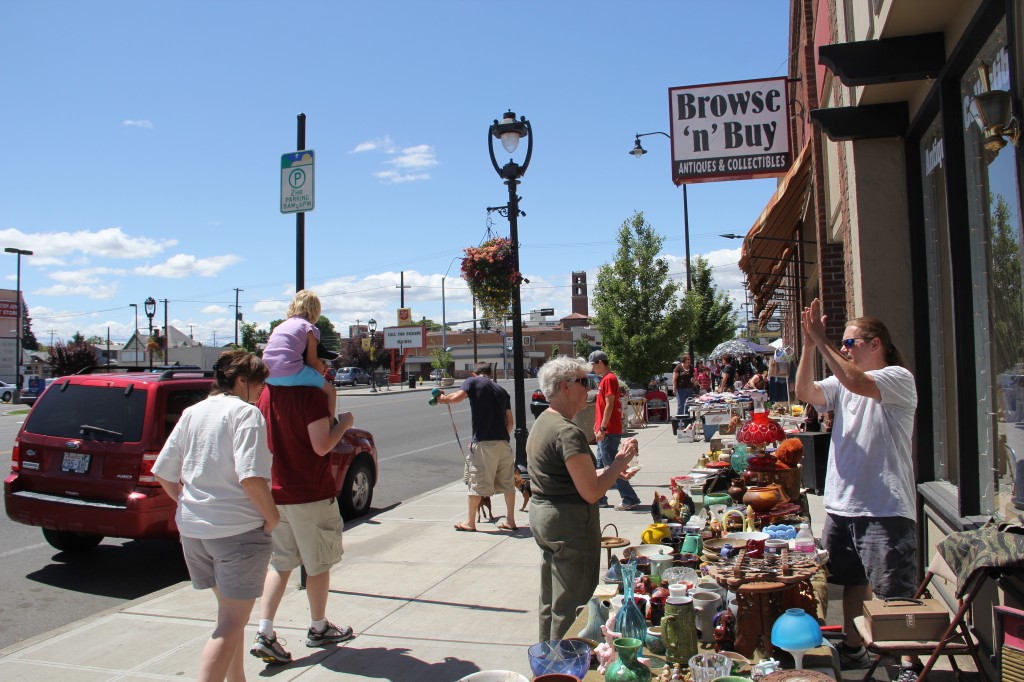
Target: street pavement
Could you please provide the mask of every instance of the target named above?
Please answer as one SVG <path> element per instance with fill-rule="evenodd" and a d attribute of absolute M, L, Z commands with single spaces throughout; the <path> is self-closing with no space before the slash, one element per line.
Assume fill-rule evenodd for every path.
<path fill-rule="evenodd" d="M 456 532 L 452 526 L 466 517 L 466 487 L 459 481 L 431 490 L 344 532 L 344 560 L 332 570 L 328 617 L 337 624 L 353 626 L 357 637 L 345 643 L 321 649 L 304 647 L 308 616 L 306 595 L 296 587 L 287 591 L 274 626 L 295 660 L 287 666 L 269 666 L 245 654 L 247 677 L 312 682 L 319 680 L 371 679 L 451 682 L 480 670 L 510 670 L 531 677 L 526 649 L 537 640 L 537 612 L 540 553 L 528 529 L 528 513 L 516 511 L 517 532 L 499 531 L 496 523 L 478 522 L 478 532 Z M 199 655 L 216 621 L 213 595 L 182 583 L 133 602 L 37 636 L 0 651 L 0 679 L 80 682 L 196 679 Z M 677 443 L 669 424 L 654 424 L 635 430 L 643 466 L 632 482 L 646 505 L 656 490 L 666 493 L 670 477 L 687 472 L 707 448 L 707 443 Z M 601 524 L 615 524 L 618 535 L 638 543 L 642 531 L 652 520 L 648 509 L 632 512 L 604 509 Z M 820 497 L 810 496 L 812 527 L 817 535 L 823 516 Z M 246 633 L 247 646 L 254 636 L 259 607 L 258 601 Z M 829 623 L 839 618 L 838 593 L 832 592 Z M 492 500 L 498 519 L 505 514 L 503 500 Z M 430 391 L 430 384 L 407 390 Z M 929 679 L 944 680 L 945 672 Z M 517 511 L 523 500 L 516 494 Z"/>

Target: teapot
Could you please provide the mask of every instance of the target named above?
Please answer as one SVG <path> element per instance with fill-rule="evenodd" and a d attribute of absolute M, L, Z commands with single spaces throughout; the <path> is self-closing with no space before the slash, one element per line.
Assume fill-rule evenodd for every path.
<path fill-rule="evenodd" d="M 641 539 L 644 544 L 656 545 L 661 544 L 661 541 L 666 538 L 671 538 L 671 532 L 667 524 L 663 523 L 652 523 L 641 534 Z"/>

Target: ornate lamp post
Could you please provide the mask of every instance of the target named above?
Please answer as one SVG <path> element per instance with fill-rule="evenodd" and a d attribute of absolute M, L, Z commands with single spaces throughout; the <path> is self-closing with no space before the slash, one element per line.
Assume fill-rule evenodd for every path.
<path fill-rule="evenodd" d="M 370 363 L 371 385 L 370 392 L 377 392 L 375 373 L 375 347 L 374 342 L 377 323 L 375 319 L 371 318 L 368 322 L 368 328 L 370 335 L 370 346 L 369 351 Z"/>
<path fill-rule="evenodd" d="M 152 342 L 153 332 L 153 320 L 156 310 L 156 301 L 153 297 L 149 297 L 145 300 L 144 305 L 145 313 L 148 318 L 149 326 L 149 340 L 147 341 L 147 345 L 149 353 L 149 368 L 153 369 L 153 359 L 152 348 L 148 346 Z"/>
<path fill-rule="evenodd" d="M 489 213 L 493 209 L 509 219 L 514 271 L 519 272 L 519 246 L 517 220 L 520 215 L 525 216 L 520 210 L 516 187 L 528 168 L 532 155 L 533 140 L 531 123 L 523 116 L 517 121 L 515 114 L 509 109 L 500 121 L 494 120 L 488 131 L 488 146 L 492 166 L 508 187 L 508 204 L 503 207 L 488 208 Z M 522 332 L 520 279 L 515 285 L 513 293 L 513 356 L 515 399 L 515 455 L 517 464 L 526 465 L 526 445 L 527 431 L 525 425 L 526 420 Z M 525 158 L 521 166 L 510 159 L 504 166 L 499 166 L 495 156 L 494 141 L 500 140 L 505 152 L 513 154 L 524 136 L 528 143 Z"/>
<path fill-rule="evenodd" d="M 21 299 L 20 276 L 20 266 L 21 256 L 33 255 L 33 251 L 7 247 L 4 252 L 15 254 L 17 259 L 16 284 L 16 313 L 17 325 L 16 329 L 15 382 L 15 386 L 12 399 L 12 404 L 19 404 L 22 385 L 21 369 L 22 353 L 22 341 L 23 333 L 22 318 L 23 304 Z"/>

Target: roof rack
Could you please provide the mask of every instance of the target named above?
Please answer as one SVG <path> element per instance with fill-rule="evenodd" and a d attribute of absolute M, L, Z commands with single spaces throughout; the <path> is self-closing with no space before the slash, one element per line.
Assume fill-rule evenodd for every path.
<path fill-rule="evenodd" d="M 159 374 L 159 380 L 164 380 L 174 378 L 177 374 L 192 375 L 201 374 L 202 377 L 207 378 L 211 378 L 215 375 L 213 370 L 203 370 L 197 366 L 193 367 L 185 366 L 165 370 Z"/>
<path fill-rule="evenodd" d="M 122 373 L 126 373 L 136 368 L 116 365 L 93 365 L 95 366 L 86 367 L 74 373 L 77 375 L 84 375 L 98 373 L 110 373 L 115 372 Z"/>

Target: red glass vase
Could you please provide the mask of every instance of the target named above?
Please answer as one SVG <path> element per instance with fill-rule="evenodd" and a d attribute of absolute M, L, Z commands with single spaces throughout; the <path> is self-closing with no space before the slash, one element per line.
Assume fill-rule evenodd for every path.
<path fill-rule="evenodd" d="M 775 443 L 786 438 L 786 433 L 779 423 L 769 418 L 765 411 L 755 410 L 752 414 L 752 418 L 742 426 L 736 437 L 737 442 L 754 447 L 761 447 Z"/>

